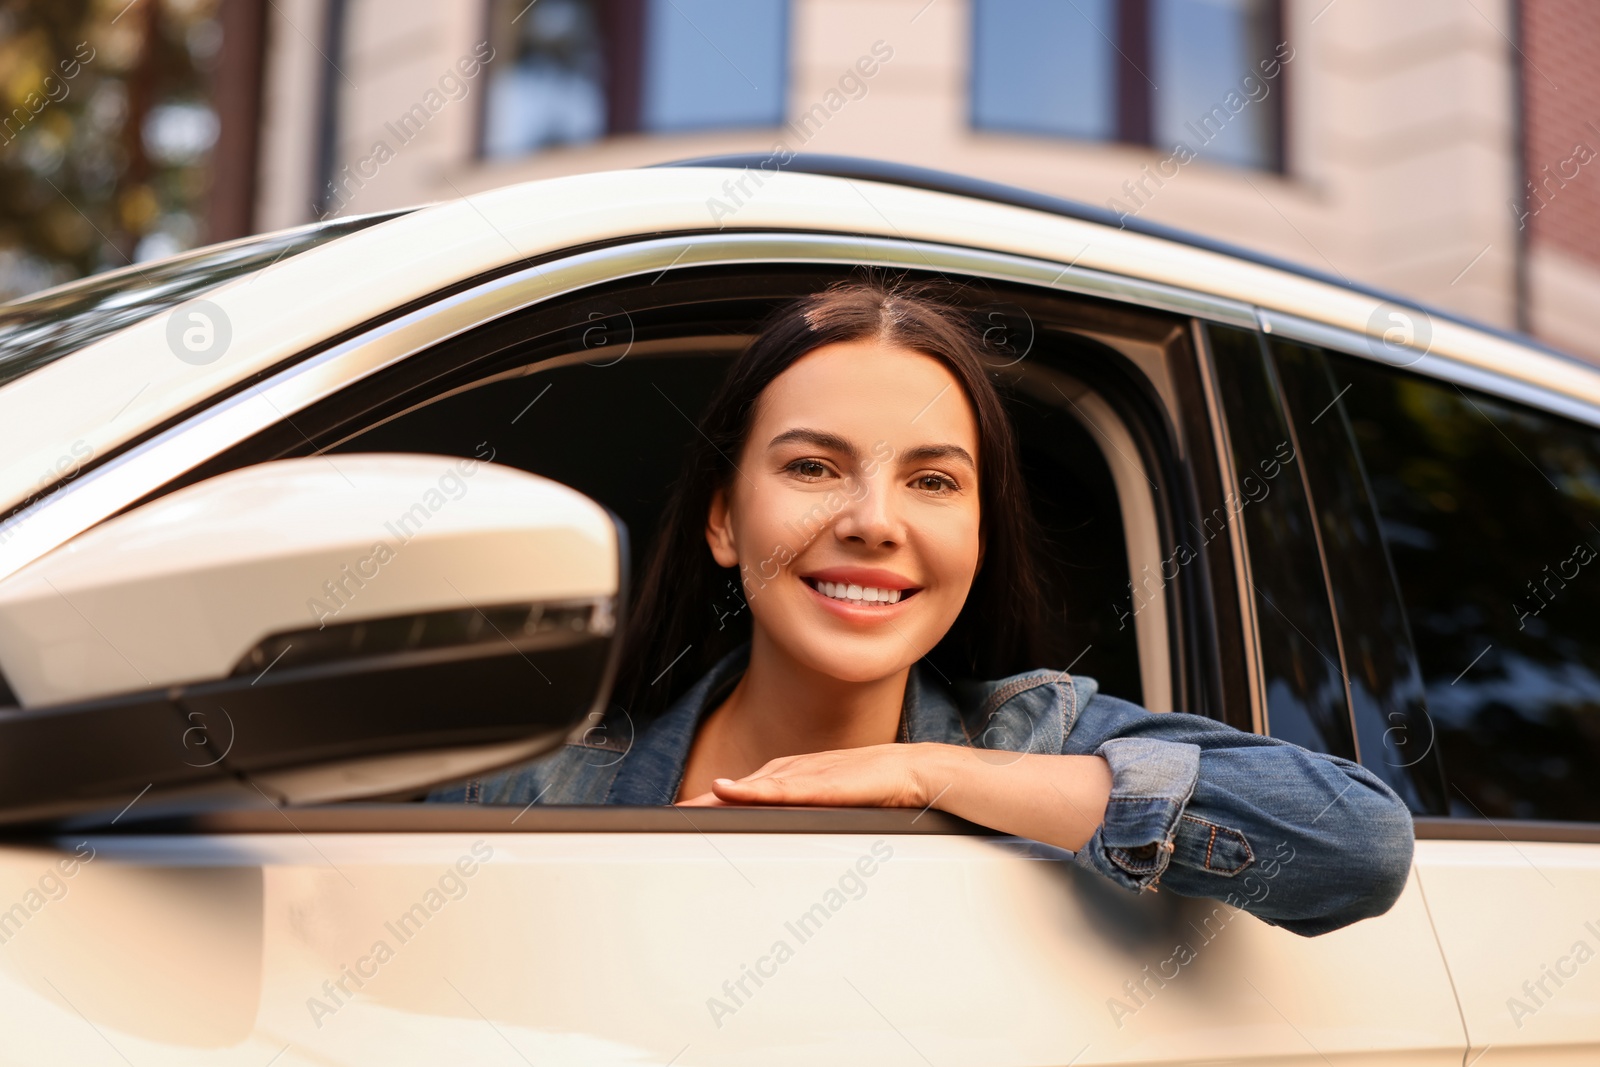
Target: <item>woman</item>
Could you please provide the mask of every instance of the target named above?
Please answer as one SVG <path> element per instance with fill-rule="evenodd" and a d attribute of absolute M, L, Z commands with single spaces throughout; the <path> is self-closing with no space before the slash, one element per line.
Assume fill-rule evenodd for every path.
<path fill-rule="evenodd" d="M 530 764 L 434 794 L 432 799 L 495 803 L 762 804 L 934 807 L 999 830 L 1075 851 L 1074 861 L 1126 887 L 1228 899 L 1265 920 L 1310 937 L 1388 910 L 1406 883 L 1413 847 L 1412 819 L 1397 795 L 1360 765 L 1185 713 L 1156 713 L 1099 692 L 1093 679 L 1040 668 L 1030 652 L 1040 612 L 1030 550 L 1035 537 L 1010 424 L 985 370 L 983 345 L 962 312 L 923 293 L 875 282 L 842 283 L 780 310 L 739 357 L 711 403 L 683 478 L 669 503 L 628 629 L 614 711 L 580 741 Z M 669 702 L 677 678 L 695 681 Z"/>

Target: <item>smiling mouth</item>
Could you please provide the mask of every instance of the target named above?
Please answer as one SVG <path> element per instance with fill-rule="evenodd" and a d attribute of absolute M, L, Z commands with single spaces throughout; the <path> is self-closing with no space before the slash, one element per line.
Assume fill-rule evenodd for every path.
<path fill-rule="evenodd" d="M 914 587 L 903 589 L 887 589 L 876 587 L 864 587 L 852 584 L 820 581 L 813 578 L 801 578 L 805 583 L 822 595 L 849 604 L 866 606 L 891 605 L 914 596 L 920 590 Z"/>

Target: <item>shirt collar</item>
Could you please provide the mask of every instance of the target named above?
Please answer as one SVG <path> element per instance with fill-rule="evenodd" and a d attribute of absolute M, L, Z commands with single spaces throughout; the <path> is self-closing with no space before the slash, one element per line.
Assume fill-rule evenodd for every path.
<path fill-rule="evenodd" d="M 724 656 L 638 736 L 627 758 L 621 760 L 606 800 L 609 804 L 664 805 L 673 803 L 681 786 L 687 758 L 702 718 L 726 697 L 748 666 L 750 647 L 748 640 Z M 970 746 L 957 704 L 936 673 L 919 661 L 909 670 L 898 735 L 901 742 L 937 742 Z"/>

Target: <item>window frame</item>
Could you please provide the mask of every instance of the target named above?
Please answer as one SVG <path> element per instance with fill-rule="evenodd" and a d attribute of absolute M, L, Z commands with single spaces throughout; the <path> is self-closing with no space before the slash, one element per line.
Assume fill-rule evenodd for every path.
<path fill-rule="evenodd" d="M 1528 406 L 1538 408 L 1600 429 L 1600 403 L 1592 403 L 1515 374 L 1436 353 L 1424 346 L 1419 355 L 1407 363 L 1403 369 L 1446 382 L 1482 391 Z M 1255 313 L 1262 332 L 1387 365 L 1373 350 L 1387 345 L 1377 328 L 1369 335 L 1279 311 L 1257 308 Z M 1546 349 L 1538 351 L 1542 355 L 1556 355 L 1593 373 L 1595 367 L 1571 356 Z M 1530 338 L 1511 338 L 1524 347 L 1537 350 L 1537 342 Z M 1428 314 L 1417 309 L 1406 309 L 1427 320 Z"/>
<path fill-rule="evenodd" d="M 352 384 L 199 465 L 135 504 L 248 464 L 341 449 L 370 430 L 455 395 L 509 379 L 519 379 L 574 364 L 594 362 L 594 354 L 624 330 L 635 358 L 673 357 L 680 346 L 732 355 L 743 335 L 728 335 L 716 320 L 672 323 L 691 332 L 661 334 L 660 309 L 716 303 L 754 278 L 757 288 L 775 283 L 774 272 L 798 269 L 816 276 L 794 296 L 841 278 L 840 264 L 814 270 L 805 264 L 756 258 L 719 282 L 695 278 L 696 266 L 680 264 L 642 283 L 636 275 L 550 300 L 567 324 L 551 332 L 548 322 L 505 317 L 459 332 L 410 362 L 409 381 Z M 1009 386 L 1023 394 L 1041 393 L 1048 404 L 1076 422 L 1095 445 L 1118 489 L 1125 552 L 1131 572 L 1139 561 L 1158 565 L 1188 509 L 1171 494 L 1187 499 L 1191 476 L 1174 458 L 1185 452 L 1173 419 L 1198 410 L 1200 400 L 1180 401 L 1184 375 L 1173 371 L 1194 362 L 1186 346 L 1191 318 L 1141 313 L 1099 301 L 1076 301 L 1069 295 L 1014 289 L 997 293 L 976 309 L 1000 329 L 1019 332 L 1021 364 L 1036 344 L 1035 319 L 1061 343 L 1068 336 L 1106 350 L 1107 359 L 1087 366 L 1031 365 Z M 1192 669 L 1210 657 L 1192 647 L 1205 583 L 1201 567 L 1168 584 L 1148 612 L 1135 612 L 1141 703 L 1155 711 L 1207 708 L 1213 715 L 1236 705 L 1215 696 L 1216 670 L 1200 677 Z M 1084 393 L 1064 405 L 1044 387 L 1053 378 Z M 1150 516 L 1149 535 L 1139 542 L 1128 530 L 1131 516 Z M 660 306 L 629 300 L 633 291 L 651 294 Z M 650 338 L 633 342 L 636 314 Z M 353 418 L 340 411 L 341 398 L 362 412 Z M 1249 718 L 1237 715 L 1224 721 L 1248 730 Z M 1123 484 L 1140 492 L 1137 502 L 1120 495 Z"/>
<path fill-rule="evenodd" d="M 363 379 L 427 351 L 443 341 L 538 303 L 590 290 L 605 282 L 656 276 L 673 268 L 802 262 L 852 270 L 862 265 L 954 274 L 1105 301 L 1134 315 L 1147 308 L 1174 316 L 1165 343 L 1184 355 L 1178 367 L 1196 363 L 1189 341 L 1195 316 L 1237 325 L 1255 321 L 1252 307 L 1157 283 L 1003 253 L 916 241 L 824 232 L 746 232 L 635 239 L 552 255 L 544 263 L 523 264 L 380 320 L 330 344 L 314 347 L 249 388 L 223 396 L 100 466 L 35 506 L 32 522 L 48 533 L 48 547 L 33 546 L 39 555 L 102 520 L 177 487 L 185 475 L 270 426 L 285 424 L 297 413 Z M 1179 508 L 1197 512 L 1197 499 L 1215 495 L 1215 471 L 1206 479 L 1214 417 L 1195 368 L 1191 377 L 1174 383 L 1185 425 L 1169 428 L 1177 456 L 1163 461 Z M 1219 693 L 1221 672 L 1182 652 L 1178 641 L 1168 646 L 1175 688 L 1184 677 L 1198 693 L 1178 703 L 1200 714 L 1236 706 L 1229 693 Z M 1224 593 L 1221 618 L 1209 590 L 1232 579 L 1205 578 L 1187 603 L 1168 603 L 1170 630 L 1187 625 L 1217 644 L 1216 623 L 1229 624 Z M 204 832 L 205 818 L 184 816 L 193 830 Z M 525 824 L 527 829 L 555 829 L 542 818 Z M 617 829 L 626 829 L 634 815 L 618 815 Z M 1203 566 L 1187 569 L 1192 577 L 1210 574 Z M 945 820 L 948 832 L 960 831 L 959 820 Z M 561 824 L 571 829 L 593 828 L 581 821 Z M 394 829 L 417 828 L 402 817 Z M 749 831 L 749 825 L 734 823 L 725 829 Z"/>

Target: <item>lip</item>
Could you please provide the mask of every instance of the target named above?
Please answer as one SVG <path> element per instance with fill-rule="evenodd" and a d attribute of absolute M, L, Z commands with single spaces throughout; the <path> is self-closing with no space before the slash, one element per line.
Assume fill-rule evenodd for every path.
<path fill-rule="evenodd" d="M 840 619 L 857 624 L 892 620 L 906 610 L 913 597 L 905 594 L 922 589 L 898 573 L 886 569 L 855 566 L 834 566 L 796 575 L 807 592 L 821 607 Z M 854 603 L 825 595 L 811 584 L 822 581 L 901 591 L 903 597 L 894 604 Z"/>
<path fill-rule="evenodd" d="M 878 604 L 853 603 L 824 595 L 803 578 L 797 577 L 809 596 L 817 602 L 820 607 L 841 619 L 853 623 L 868 623 L 889 621 L 897 617 L 914 602 L 914 598 L 904 598 L 893 604 Z M 831 581 L 839 581 L 839 579 L 825 577 L 816 580 Z M 908 586 L 901 588 L 920 588 Z"/>
<path fill-rule="evenodd" d="M 837 566 L 800 574 L 802 579 L 840 583 L 891 590 L 921 589 L 902 575 L 884 569 L 853 566 Z"/>

